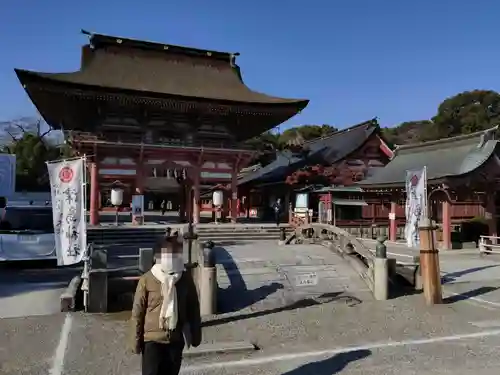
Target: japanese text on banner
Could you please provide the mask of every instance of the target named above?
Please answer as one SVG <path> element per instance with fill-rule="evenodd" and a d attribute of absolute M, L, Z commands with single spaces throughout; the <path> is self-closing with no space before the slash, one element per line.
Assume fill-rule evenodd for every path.
<path fill-rule="evenodd" d="M 83 158 L 78 160 L 56 162 L 47 164 L 50 179 L 56 250 L 58 265 L 69 265 L 77 263 L 81 261 L 86 247 L 86 234 L 84 188 L 85 163 Z"/>

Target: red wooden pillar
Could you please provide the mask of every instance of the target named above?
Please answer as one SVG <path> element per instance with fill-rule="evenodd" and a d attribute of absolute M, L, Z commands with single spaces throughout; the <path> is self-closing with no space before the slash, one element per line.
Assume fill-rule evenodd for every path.
<path fill-rule="evenodd" d="M 487 222 L 488 228 L 488 235 L 493 237 L 497 237 L 498 233 L 496 217 L 496 196 L 495 192 L 488 192 L 486 199 L 487 199 L 485 209 L 485 218 Z M 493 243 L 495 243 L 498 241 L 494 240 Z"/>
<path fill-rule="evenodd" d="M 193 192 L 193 200 L 192 204 L 193 214 L 193 224 L 200 224 L 200 210 L 201 212 L 200 205 L 200 166 L 194 166 L 192 172 L 192 178 L 193 184 L 192 188 Z"/>
<path fill-rule="evenodd" d="M 250 217 L 251 202 L 250 199 L 251 195 L 249 191 L 248 190 L 245 201 L 246 207 L 246 216 L 248 220 Z"/>
<path fill-rule="evenodd" d="M 442 240 L 442 249 L 452 249 L 451 234 L 451 202 L 446 200 L 442 202 L 442 231 L 443 235 Z"/>
<path fill-rule="evenodd" d="M 391 201 L 390 205 L 389 222 L 389 240 L 392 241 L 397 241 L 397 229 L 396 212 L 397 204 L 395 201 Z"/>
<path fill-rule="evenodd" d="M 232 224 L 237 222 L 238 213 L 237 206 L 238 208 L 237 201 L 237 175 L 238 171 L 236 166 L 234 166 L 232 170 L 231 187 L 231 220 Z"/>
<path fill-rule="evenodd" d="M 144 189 L 144 166 L 142 162 L 138 162 L 136 165 L 136 171 L 135 184 L 134 182 L 135 188 L 135 192 L 132 193 L 132 195 L 143 195 Z M 133 213 L 135 212 L 132 212 L 132 224 L 135 225 L 141 225 L 143 224 L 145 220 L 144 216 L 138 216 Z M 145 211 L 146 207 L 144 207 Z"/>
<path fill-rule="evenodd" d="M 100 196 L 99 189 L 98 172 L 98 168 L 96 163 L 89 163 L 90 175 L 90 225 L 99 225 L 99 203 Z"/>

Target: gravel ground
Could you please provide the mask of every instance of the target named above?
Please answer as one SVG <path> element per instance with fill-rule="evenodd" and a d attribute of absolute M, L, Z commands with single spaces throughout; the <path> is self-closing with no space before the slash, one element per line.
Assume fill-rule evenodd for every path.
<path fill-rule="evenodd" d="M 457 269 L 452 281 L 443 286 L 444 294 L 450 297 L 446 304 L 429 308 L 424 305 L 422 295 L 413 295 L 382 302 L 373 301 L 350 269 L 320 247 L 290 247 L 285 250 L 262 243 L 258 248 L 241 246 L 227 249 L 226 260 L 220 271 L 221 293 L 229 301 L 245 293 L 244 300 L 226 305 L 228 313 L 205 318 L 204 343 L 251 340 L 261 349 L 251 353 L 227 354 L 185 358 L 183 373 L 214 375 L 231 374 L 296 375 L 315 374 L 320 375 L 341 374 L 428 374 L 433 375 L 456 374 L 497 375 L 500 364 L 497 353 L 500 346 L 500 283 L 495 277 L 496 267 L 487 267 L 474 263 L 466 273 L 464 259 L 457 260 Z M 10 284 L 31 284 L 30 293 L 46 291 L 39 285 L 52 283 L 52 291 L 72 273 L 51 278 L 51 271 L 22 271 L 17 277 L 0 274 L 0 312 L 13 301 L 8 299 L 15 296 L 18 316 L 0 319 L 0 371 L 1 375 L 34 374 L 69 375 L 140 375 L 139 357 L 127 352 L 128 322 L 129 312 L 88 315 L 81 313 L 53 314 L 45 307 L 45 315 L 32 316 L 43 303 L 30 297 L 31 303 L 21 304 L 19 297 L 27 295 L 25 290 L 16 291 L 14 287 L 4 288 Z M 296 276 L 309 271 L 308 267 L 318 267 L 323 270 L 316 286 L 297 287 Z M 271 282 L 283 284 L 281 288 L 268 288 Z M 448 262 L 449 274 L 455 270 Z"/>
<path fill-rule="evenodd" d="M 252 353 L 186 358 L 184 364 L 186 374 L 332 374 L 340 370 L 347 374 L 362 371 L 367 373 L 390 374 L 399 369 L 406 370 L 401 374 L 445 374 L 452 370 L 461 375 L 468 368 L 474 368 L 477 374 L 493 374 L 492 366 L 498 364 L 496 356 L 490 355 L 500 346 L 500 340 L 497 336 L 465 338 L 459 336 L 500 329 L 500 319 L 495 327 L 485 327 L 477 322 L 490 322 L 494 318 L 491 311 L 463 300 L 431 308 L 424 307 L 421 294 L 385 302 L 364 302 L 353 306 L 339 300 L 312 306 L 274 312 L 243 311 L 235 314 L 232 322 L 220 324 L 220 317 L 208 320 L 204 332 L 204 343 L 255 340 L 261 349 Z M 128 335 L 128 313 L 93 315 L 72 313 L 70 331 L 61 374 L 99 375 L 104 374 L 139 375 L 139 358 L 127 352 L 126 343 Z M 0 360 L 2 374 L 45 374 L 53 367 L 54 357 L 65 318 L 64 313 L 50 316 L 4 319 L 0 319 L 0 333 L 2 340 Z M 209 368 L 215 364 L 228 363 L 225 369 Z M 353 348 L 361 347 L 362 353 L 345 354 Z M 386 342 L 399 342 L 401 346 L 387 347 Z M 421 339 L 430 340 L 419 345 L 410 342 Z M 260 315 L 253 317 L 244 316 L 248 313 Z M 254 361 L 247 363 L 235 363 L 242 360 Z M 409 341 L 408 345 L 401 345 L 402 341 Z"/>

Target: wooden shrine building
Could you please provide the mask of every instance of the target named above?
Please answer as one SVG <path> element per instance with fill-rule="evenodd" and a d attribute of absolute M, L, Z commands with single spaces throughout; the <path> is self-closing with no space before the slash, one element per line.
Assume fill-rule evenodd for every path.
<path fill-rule="evenodd" d="M 264 216 L 276 199 L 280 198 L 284 205 L 285 216 L 287 215 L 289 204 L 294 202 L 295 191 L 303 189 L 308 186 L 317 185 L 328 186 L 332 185 L 341 187 L 350 186 L 363 179 L 373 170 L 383 168 L 389 161 L 392 156 L 392 152 L 382 137 L 377 118 L 343 129 L 328 136 L 316 139 L 303 143 L 300 149 L 294 152 L 290 150 L 278 152 L 276 160 L 252 173 L 247 174 L 238 180 L 239 194 L 247 198 L 248 211 L 252 210 Z M 342 205 L 350 205 L 348 200 L 342 199 Z M 324 197 L 331 197 L 327 192 Z"/>
<path fill-rule="evenodd" d="M 441 140 L 396 147 L 392 160 L 383 168 L 377 170 L 370 176 L 356 185 L 363 189 L 366 200 L 370 202 L 374 208 L 388 206 L 390 240 L 396 240 L 397 232 L 398 218 L 404 215 L 405 187 L 406 171 L 421 170 L 425 165 L 427 169 L 429 209 L 431 218 L 440 224 L 441 228 L 438 239 L 441 248 L 452 249 L 452 226 L 474 217 L 484 217 L 490 235 L 497 236 L 496 194 L 500 177 L 500 146 L 496 139 L 497 127 L 485 131 Z"/>
<path fill-rule="evenodd" d="M 90 223 L 96 225 L 99 221 L 99 209 L 107 186 L 118 180 L 128 188 L 128 196 L 153 191 L 184 191 L 185 198 L 180 201 L 180 215 L 193 211 L 193 222 L 199 222 L 200 187 L 228 182 L 232 189 L 231 218 L 236 219 L 236 199 L 237 173 L 254 156 L 254 151 L 242 146 L 241 142 L 270 129 L 289 119 L 307 106 L 308 100 L 285 99 L 254 92 L 244 84 L 240 69 L 236 62 L 237 53 L 220 52 L 83 32 L 89 36 L 89 43 L 82 47 L 80 71 L 66 73 L 45 73 L 16 69 L 17 76 L 30 98 L 49 125 L 64 132 L 66 141 L 70 143 L 78 154 L 86 154 L 90 160 Z M 177 174 L 186 175 L 186 183 L 172 177 Z"/>

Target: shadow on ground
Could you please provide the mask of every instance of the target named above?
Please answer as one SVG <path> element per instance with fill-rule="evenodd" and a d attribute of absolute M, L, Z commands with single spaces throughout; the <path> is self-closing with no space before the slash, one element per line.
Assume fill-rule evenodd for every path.
<path fill-rule="evenodd" d="M 446 303 L 452 303 L 467 300 L 476 297 L 480 296 L 499 289 L 499 287 L 479 287 L 481 288 L 474 289 L 467 292 L 462 293 L 447 297 L 442 300 Z"/>
<path fill-rule="evenodd" d="M 274 308 L 235 315 L 214 319 L 203 323 L 204 327 L 219 325 L 237 321 L 255 318 L 277 313 L 315 306 L 340 300 L 344 300 L 351 307 L 362 303 L 362 301 L 352 296 L 347 295 L 343 295 L 343 292 L 336 292 L 332 293 L 326 293 L 321 295 L 314 299 L 310 298 L 303 299 L 288 305 Z"/>
<path fill-rule="evenodd" d="M 477 272 L 478 272 L 491 268 L 498 267 L 499 265 L 494 264 L 496 265 L 489 265 L 478 267 L 471 268 L 459 271 L 447 273 L 441 278 L 442 282 L 442 284 L 450 283 L 456 280 L 462 276 Z"/>
<path fill-rule="evenodd" d="M 0 298 L 5 298 L 32 292 L 47 290 L 64 288 L 68 285 L 73 276 L 77 275 L 82 271 L 77 267 L 64 267 L 54 268 L 55 263 L 51 262 L 31 261 L 26 262 L 22 261 L 5 262 L 0 265 Z"/>
<path fill-rule="evenodd" d="M 373 353 L 369 350 L 359 350 L 351 352 L 340 353 L 326 359 L 305 364 L 295 369 L 282 374 L 283 375 L 331 375 L 339 373 L 350 363 L 359 360 L 366 358 Z"/>
<path fill-rule="evenodd" d="M 214 249 L 216 255 L 217 263 L 222 265 L 230 281 L 230 285 L 226 288 L 218 288 L 217 300 L 218 302 L 218 313 L 224 313 L 235 312 L 245 308 L 265 299 L 272 294 L 279 290 L 284 288 L 283 284 L 276 282 L 261 286 L 255 289 L 248 289 L 245 281 L 238 267 L 231 254 L 223 247 L 217 245 Z"/>
<path fill-rule="evenodd" d="M 1 299 L 11 297 L 28 293 L 44 291 L 49 290 L 56 290 L 66 288 L 70 281 L 56 281 L 58 282 L 42 283 L 20 283 L 0 284 L 0 302 L 1 304 Z"/>

